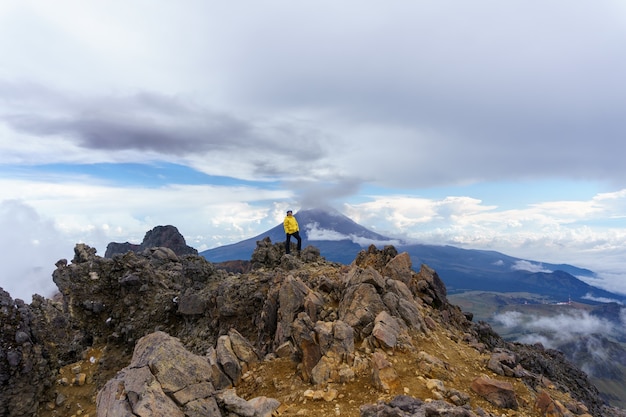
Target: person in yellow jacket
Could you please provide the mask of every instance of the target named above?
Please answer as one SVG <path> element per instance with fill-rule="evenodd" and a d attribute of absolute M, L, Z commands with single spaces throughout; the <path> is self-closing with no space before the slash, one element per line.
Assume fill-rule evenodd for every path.
<path fill-rule="evenodd" d="M 299 234 L 299 227 L 298 223 L 296 219 L 292 214 L 292 210 L 288 210 L 286 216 L 284 220 L 284 228 L 286 235 L 286 239 L 285 248 L 286 254 L 290 254 L 290 245 L 292 235 L 297 241 L 297 250 L 299 254 L 301 250 L 301 238 Z"/>

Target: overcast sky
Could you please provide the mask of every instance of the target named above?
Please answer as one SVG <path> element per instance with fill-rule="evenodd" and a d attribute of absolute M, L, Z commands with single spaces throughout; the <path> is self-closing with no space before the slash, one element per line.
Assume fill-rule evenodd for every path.
<path fill-rule="evenodd" d="M 50 277 L 58 258 L 72 258 L 75 242 L 87 243 L 103 255 L 109 241 L 140 243 L 147 231 L 158 225 L 175 224 L 191 246 L 202 250 L 252 237 L 281 222 L 287 207 L 295 210 L 330 204 L 359 223 L 379 233 L 423 242 L 493 250 L 536 261 L 569 263 L 601 273 L 599 285 L 626 293 L 626 61 L 626 3 L 621 0 L 419 1 L 223 1 L 109 0 L 100 2 L 3 0 L 0 6 L 0 246 L 4 268 L 0 286 L 29 302 L 31 292 L 50 292 L 55 288 Z"/>

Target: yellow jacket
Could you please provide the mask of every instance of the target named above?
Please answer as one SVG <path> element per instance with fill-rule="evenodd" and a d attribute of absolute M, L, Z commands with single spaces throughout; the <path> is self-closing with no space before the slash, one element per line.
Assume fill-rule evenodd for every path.
<path fill-rule="evenodd" d="M 284 220 L 284 229 L 286 234 L 292 234 L 300 230 L 299 229 L 298 223 L 295 217 L 293 216 L 286 216 Z"/>

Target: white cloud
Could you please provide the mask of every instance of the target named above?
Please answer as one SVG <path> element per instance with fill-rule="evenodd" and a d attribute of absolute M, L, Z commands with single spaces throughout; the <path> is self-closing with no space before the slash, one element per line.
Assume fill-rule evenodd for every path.
<path fill-rule="evenodd" d="M 617 331 L 621 332 L 612 322 L 592 315 L 583 310 L 572 310 L 567 312 L 546 316 L 541 316 L 512 311 L 493 316 L 493 321 L 511 329 L 516 329 L 516 333 L 525 333 L 518 341 L 525 343 L 531 343 L 540 342 L 548 348 L 555 348 L 564 343 L 579 340 L 581 336 L 601 335 L 611 337 Z"/>
<path fill-rule="evenodd" d="M 553 272 L 550 269 L 544 268 L 542 264 L 539 264 L 524 260 L 520 260 L 515 262 L 511 267 L 511 269 L 516 270 L 522 270 L 531 272 L 536 273 L 538 272 L 549 273 Z"/>
<path fill-rule="evenodd" d="M 597 302 L 604 303 L 615 303 L 622 304 L 621 301 L 614 299 L 603 297 L 594 297 L 594 296 L 590 294 L 586 294 L 586 295 L 582 297 L 584 299 Z"/>
<path fill-rule="evenodd" d="M 50 183 L 44 182 L 0 180 L 0 185 L 6 198 L 22 201 L 38 213 L 44 213 L 63 236 L 64 240 L 76 243 L 83 242 L 97 248 L 99 254 L 103 254 L 107 244 L 112 241 L 129 241 L 140 243 L 147 231 L 158 225 L 173 224 L 185 236 L 193 236 L 193 246 L 200 250 L 242 240 L 275 226 L 275 220 L 270 215 L 275 207 L 266 201 L 280 201 L 289 197 L 289 192 L 281 190 L 274 191 L 249 187 L 243 187 L 175 185 L 157 188 L 128 187 L 124 188 L 78 182 L 65 182 Z"/>
<path fill-rule="evenodd" d="M 521 312 L 513 311 L 508 311 L 501 314 L 494 316 L 494 321 L 501 324 L 506 327 L 511 328 L 515 327 L 524 323 L 523 320 L 523 315 Z"/>
<path fill-rule="evenodd" d="M 594 263 L 589 264 L 588 267 L 595 272 L 595 276 L 591 277 L 578 277 L 584 282 L 593 286 L 622 294 L 626 294 L 626 273 L 623 262 L 620 260 L 618 264 L 612 266 L 617 270 L 607 271 L 605 261 L 607 259 L 600 254 L 596 254 L 597 258 Z M 620 257 L 623 259 L 624 254 Z"/>
<path fill-rule="evenodd" d="M 547 336 L 533 333 L 533 334 L 524 335 L 517 340 L 518 342 L 526 344 L 534 344 L 539 343 L 543 346 L 547 348 L 552 348 L 553 350 L 556 346 L 551 338 Z"/>
<path fill-rule="evenodd" d="M 309 223 L 306 227 L 307 235 L 310 240 L 326 240 L 331 241 L 350 240 L 349 236 L 342 234 L 333 230 L 329 230 L 325 229 L 319 227 L 319 224 L 315 223 Z"/>
<path fill-rule="evenodd" d="M 401 242 L 397 240 L 390 240 L 380 241 L 354 235 L 347 235 L 331 230 L 320 228 L 318 223 L 309 223 L 306 227 L 307 234 L 309 241 L 323 240 L 332 241 L 349 240 L 363 247 L 366 247 L 370 245 L 384 246 L 385 245 L 397 245 Z"/>
<path fill-rule="evenodd" d="M 570 353 L 575 350 L 587 352 L 592 356 L 592 361 L 577 364 L 589 375 L 598 376 L 598 363 L 608 365 L 612 359 L 612 352 L 606 348 L 605 339 L 618 340 L 624 337 L 623 325 L 626 309 L 622 308 L 619 312 L 623 323 L 617 324 L 611 321 L 594 316 L 583 310 L 570 310 L 557 314 L 541 316 L 512 311 L 494 316 L 495 322 L 500 324 L 517 334 L 523 334 L 515 341 L 528 344 L 540 343 L 547 348 L 559 349 L 566 344 L 573 345 L 568 348 Z"/>
<path fill-rule="evenodd" d="M 577 311 L 570 314 L 560 314 L 554 317 L 536 317 L 528 323 L 527 327 L 531 330 L 539 332 L 545 331 L 554 333 L 560 340 L 569 340 L 578 336 L 596 333 L 601 334 L 611 334 L 614 330 L 614 325 L 610 322 L 591 315 L 583 311 Z"/>
<path fill-rule="evenodd" d="M 379 247 L 383 247 L 389 245 L 394 245 L 396 246 L 401 244 L 401 241 L 397 240 L 375 240 L 353 235 L 351 235 L 351 240 L 355 243 L 359 244 L 362 247 L 369 247 L 370 245 L 374 245 Z"/>
<path fill-rule="evenodd" d="M 65 239 L 63 235 L 54 225 L 51 219 L 42 218 L 34 209 L 18 201 L 0 201 L 0 251 L 3 257 L 3 273 L 0 279 L 0 286 L 14 298 L 20 298 L 27 302 L 31 301 L 32 294 L 37 293 L 43 296 L 50 297 L 58 290 L 52 280 L 52 273 L 55 268 L 55 262 L 62 258 L 72 259 L 73 255 L 73 244 Z"/>

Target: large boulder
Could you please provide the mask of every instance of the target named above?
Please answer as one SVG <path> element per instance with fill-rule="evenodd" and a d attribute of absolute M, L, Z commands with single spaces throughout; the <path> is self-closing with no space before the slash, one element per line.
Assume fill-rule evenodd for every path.
<path fill-rule="evenodd" d="M 276 400 L 260 397 L 248 401 L 237 396 L 234 390 L 216 391 L 212 367 L 207 358 L 196 355 L 186 350 L 179 340 L 163 332 L 155 332 L 142 338 L 137 342 L 130 365 L 120 371 L 115 378 L 111 379 L 97 395 L 97 412 L 100 417 L 132 416 L 171 417 L 193 417 L 197 416 L 220 417 L 224 415 L 241 416 L 269 416 L 281 404 Z"/>

